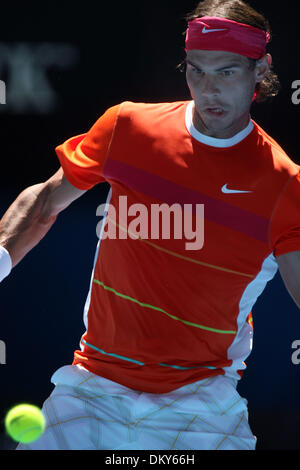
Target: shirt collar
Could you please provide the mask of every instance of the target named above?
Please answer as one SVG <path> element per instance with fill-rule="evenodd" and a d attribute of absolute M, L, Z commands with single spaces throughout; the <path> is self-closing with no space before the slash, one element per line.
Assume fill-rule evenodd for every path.
<path fill-rule="evenodd" d="M 193 137 L 200 142 L 209 146 L 223 148 L 231 147 L 237 144 L 247 137 L 252 131 L 254 127 L 254 125 L 251 118 L 246 128 L 239 132 L 231 138 L 223 139 L 213 137 L 203 134 L 194 127 L 193 120 L 193 115 L 194 101 L 190 101 L 187 106 L 185 118 L 186 124 L 187 129 L 192 136 Z"/>

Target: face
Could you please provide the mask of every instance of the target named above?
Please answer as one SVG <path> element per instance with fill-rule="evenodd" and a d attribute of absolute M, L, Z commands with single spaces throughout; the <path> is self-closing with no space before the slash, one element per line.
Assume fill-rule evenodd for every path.
<path fill-rule="evenodd" d="M 209 136 L 219 138 L 230 138 L 246 127 L 250 118 L 250 111 L 256 84 L 263 80 L 270 68 L 272 57 L 268 54 L 258 61 L 254 69 L 249 68 L 249 59 L 239 54 L 221 51 L 192 50 L 187 52 L 186 61 L 186 77 L 188 86 L 195 105 L 193 121 L 196 128 L 202 133 Z"/>

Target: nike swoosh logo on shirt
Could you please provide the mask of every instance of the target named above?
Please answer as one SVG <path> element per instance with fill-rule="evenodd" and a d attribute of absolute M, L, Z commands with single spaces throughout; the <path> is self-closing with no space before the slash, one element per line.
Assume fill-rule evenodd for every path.
<path fill-rule="evenodd" d="M 229 189 L 227 188 L 227 184 L 225 184 L 222 188 L 222 192 L 226 194 L 232 194 L 247 193 L 251 193 L 254 191 L 247 191 L 237 190 Z"/>
<path fill-rule="evenodd" d="M 208 31 L 204 25 L 202 32 L 202 34 L 206 34 L 208 33 L 222 31 L 226 31 L 226 29 L 209 29 Z"/>

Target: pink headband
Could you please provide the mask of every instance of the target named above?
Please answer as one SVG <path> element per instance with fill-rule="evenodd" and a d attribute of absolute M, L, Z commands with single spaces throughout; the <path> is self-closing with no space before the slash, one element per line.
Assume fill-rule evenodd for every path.
<path fill-rule="evenodd" d="M 218 50 L 236 53 L 250 58 L 257 59 L 263 57 L 266 53 L 266 46 L 270 39 L 269 33 L 255 27 L 223 18 L 217 17 L 211 17 L 205 16 L 188 22 L 188 28 L 186 38 L 186 47 L 185 51 L 197 49 L 204 50 Z"/>

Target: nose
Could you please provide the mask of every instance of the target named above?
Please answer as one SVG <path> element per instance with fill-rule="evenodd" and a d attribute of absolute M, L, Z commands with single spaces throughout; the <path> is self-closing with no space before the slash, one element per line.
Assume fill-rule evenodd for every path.
<path fill-rule="evenodd" d="M 205 75 L 204 74 L 202 78 L 201 89 L 201 94 L 205 97 L 218 95 L 220 92 L 219 88 L 217 84 L 216 78 L 211 76 Z"/>

